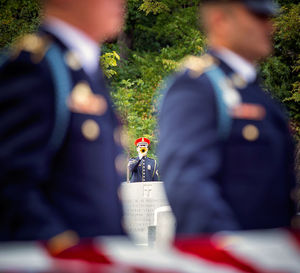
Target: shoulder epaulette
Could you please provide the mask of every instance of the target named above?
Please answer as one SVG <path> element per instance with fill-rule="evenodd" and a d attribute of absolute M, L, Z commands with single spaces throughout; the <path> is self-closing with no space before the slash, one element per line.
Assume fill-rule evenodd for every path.
<path fill-rule="evenodd" d="M 191 78 L 196 78 L 200 76 L 206 69 L 210 67 L 216 63 L 215 58 L 208 54 L 206 54 L 202 56 L 191 56 L 191 55 L 186 57 L 182 60 L 180 68 L 183 69 L 189 69 L 189 76 L 193 77 Z"/>
<path fill-rule="evenodd" d="M 11 58 L 17 58 L 22 51 L 25 51 L 31 53 L 31 58 L 32 62 L 37 63 L 39 63 L 44 57 L 50 45 L 50 40 L 47 36 L 43 35 L 35 34 L 27 34 L 16 41 L 12 47 L 11 54 Z"/>

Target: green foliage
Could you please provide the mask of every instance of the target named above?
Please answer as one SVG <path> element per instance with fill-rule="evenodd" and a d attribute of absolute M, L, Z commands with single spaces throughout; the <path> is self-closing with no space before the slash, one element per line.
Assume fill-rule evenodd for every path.
<path fill-rule="evenodd" d="M 156 91 L 163 79 L 172 72 L 183 57 L 188 54 L 198 55 L 202 53 L 205 47 L 205 36 L 198 30 L 197 11 L 200 0 L 128 0 L 128 13 L 124 31 L 117 41 L 105 44 L 102 49 L 101 64 L 105 74 L 111 83 L 113 91 L 112 96 L 120 115 L 128 129 L 130 140 L 130 150 L 131 156 L 135 155 L 134 139 L 142 136 L 149 137 L 153 144 L 149 155 L 155 157 L 156 133 L 156 106 L 158 98 Z M 281 15 L 274 20 L 277 28 L 274 39 L 275 43 L 275 51 L 272 57 L 263 63 L 261 68 L 266 85 L 272 91 L 272 95 L 284 102 L 292 118 L 294 131 L 300 135 L 300 106 L 300 54 L 299 24 L 300 5 L 293 0 L 279 0 L 278 2 L 283 6 Z M 0 0 L 0 29 L 1 33 L 0 48 L 7 46 L 19 35 L 36 30 L 39 24 L 39 0 Z"/>
<path fill-rule="evenodd" d="M 205 40 L 204 36 L 198 31 L 197 18 L 196 14 L 198 9 L 199 1 L 182 0 L 178 1 L 164 0 L 159 1 L 147 0 L 132 0 L 128 2 L 128 16 L 124 34 L 128 43 L 120 47 L 120 43 L 112 44 L 108 44 L 103 48 L 104 52 L 116 51 L 121 55 L 122 50 L 126 52 L 126 58 L 122 58 L 116 72 L 118 73 L 111 78 L 111 83 L 114 90 L 112 96 L 123 120 L 125 121 L 129 134 L 130 153 L 133 157 L 136 153 L 133 143 L 136 138 L 144 136 L 149 138 L 152 142 L 152 147 L 149 152 L 150 156 L 155 157 L 155 147 L 157 142 L 156 119 L 156 108 L 158 97 L 156 92 L 164 78 L 174 71 L 180 60 L 187 54 L 201 54 L 203 51 Z"/>
<path fill-rule="evenodd" d="M 143 4 L 139 7 L 140 10 L 145 12 L 146 14 L 147 15 L 152 12 L 154 14 L 162 13 L 163 12 L 167 12 L 169 11 L 169 7 L 164 3 L 160 1 L 148 0 L 144 0 Z"/>
<path fill-rule="evenodd" d="M 19 36 L 29 32 L 32 32 L 36 30 L 40 20 L 39 17 L 39 11 L 40 9 L 38 0 L 17 0 L 19 1 L 11 0 L 0 0 L 0 48 L 6 47 L 12 42 Z"/>
<path fill-rule="evenodd" d="M 102 55 L 100 59 L 100 62 L 102 67 L 104 71 L 104 73 L 107 78 L 111 78 L 112 76 L 117 74 L 117 73 L 113 68 L 117 66 L 117 61 L 120 60 L 120 56 L 115 52 L 117 51 L 111 51 L 113 52 L 108 52 Z"/>
<path fill-rule="evenodd" d="M 283 102 L 289 111 L 292 121 L 292 127 L 297 137 L 300 138 L 300 56 L 300 16 L 299 18 L 300 10 L 300 4 L 292 4 L 291 1 L 281 1 L 283 2 L 287 2 L 288 5 L 281 8 L 281 14 L 275 20 L 276 31 L 274 37 L 275 46 L 274 47 L 274 54 L 267 61 L 262 64 L 262 70 L 266 85 L 271 92 L 272 95 Z"/>

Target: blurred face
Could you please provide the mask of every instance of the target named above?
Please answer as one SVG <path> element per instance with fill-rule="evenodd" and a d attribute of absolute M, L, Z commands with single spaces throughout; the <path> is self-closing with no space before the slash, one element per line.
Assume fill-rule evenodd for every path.
<path fill-rule="evenodd" d="M 81 11 L 84 12 L 82 20 L 84 21 L 83 24 L 85 24 L 86 28 L 90 28 L 90 31 L 94 33 L 95 39 L 100 40 L 111 38 L 117 35 L 120 31 L 122 27 L 123 23 L 125 4 L 125 0 L 83 0 L 85 1 L 80 0 L 81 5 L 83 5 Z"/>
<path fill-rule="evenodd" d="M 246 7 L 241 4 L 233 4 L 231 10 L 228 14 L 226 22 L 226 34 L 224 37 L 227 47 L 237 53 L 251 62 L 258 60 L 267 56 L 272 52 L 272 40 L 273 26 L 272 22 L 270 18 L 257 15 L 249 11 Z"/>
<path fill-rule="evenodd" d="M 99 42 L 115 37 L 120 31 L 122 27 L 124 18 L 126 0 L 48 0 L 48 10 L 50 15 L 58 16 L 82 30 L 93 39 Z"/>

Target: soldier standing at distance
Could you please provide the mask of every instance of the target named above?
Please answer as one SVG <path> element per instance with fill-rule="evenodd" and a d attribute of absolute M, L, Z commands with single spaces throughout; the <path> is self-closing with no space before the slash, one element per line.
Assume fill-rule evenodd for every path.
<path fill-rule="evenodd" d="M 85 0 L 44 0 L 44 21 L 38 32 L 24 37 L 16 43 L 1 62 L 0 75 L 0 240 L 49 240 L 49 246 L 56 246 L 60 241 L 70 245 L 82 237 L 92 237 L 102 235 L 119 235 L 124 233 L 121 223 L 122 219 L 122 208 L 117 193 L 121 181 L 120 172 L 126 170 L 126 162 L 120 142 L 121 127 L 112 107 L 111 101 L 99 65 L 100 48 L 98 44 L 118 34 L 122 26 L 125 0 Z"/>
<path fill-rule="evenodd" d="M 137 146 L 138 157 L 136 158 L 131 158 L 129 161 L 128 166 L 130 173 L 130 182 L 136 182 L 155 181 L 159 181 L 159 177 L 158 168 L 156 160 L 147 157 L 148 147 L 150 144 L 150 140 L 147 138 L 142 137 L 142 138 L 137 139 L 134 144 Z"/>
<path fill-rule="evenodd" d="M 160 114 L 160 143 L 158 149 L 161 172 L 169 201 L 177 221 L 177 233 L 190 233 L 213 232 L 224 230 L 240 230 L 273 228 L 289 226 L 295 211 L 291 193 L 295 185 L 293 161 L 293 143 L 285 116 L 281 108 L 262 88 L 257 78 L 255 63 L 270 54 L 272 49 L 272 41 L 271 36 L 273 29 L 271 17 L 277 12 L 276 6 L 272 0 L 202 0 L 201 18 L 207 34 L 210 51 L 202 57 L 190 57 L 184 62 L 182 71 L 173 78 L 164 97 Z"/>

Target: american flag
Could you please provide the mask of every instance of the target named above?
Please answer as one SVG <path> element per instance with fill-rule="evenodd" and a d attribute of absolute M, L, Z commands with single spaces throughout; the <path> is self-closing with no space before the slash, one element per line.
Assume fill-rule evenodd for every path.
<path fill-rule="evenodd" d="M 62 251 L 54 256 L 49 254 L 43 243 L 37 242 L 13 242 L 0 244 L 0 272 L 11 273 L 29 272 L 34 273 L 50 273 L 54 272 L 63 273 L 176 273 L 239 273 L 243 272 L 264 273 L 300 273 L 300 232 L 279 229 L 271 230 L 244 232 L 223 232 L 214 234 L 210 236 L 188 237 L 176 238 L 172 245 L 161 247 L 155 247 L 137 246 L 127 238 L 121 237 L 100 237 L 88 240 L 83 240 L 76 245 Z"/>

